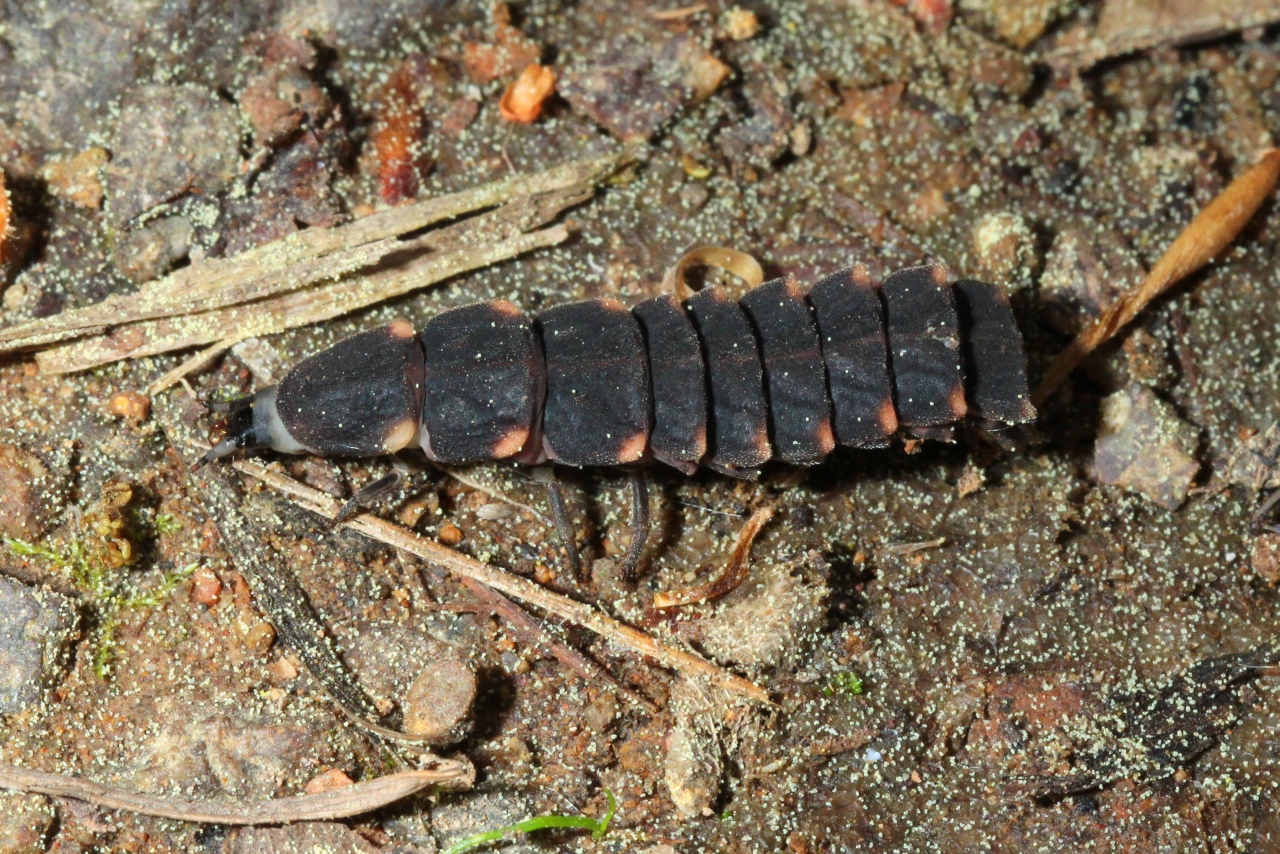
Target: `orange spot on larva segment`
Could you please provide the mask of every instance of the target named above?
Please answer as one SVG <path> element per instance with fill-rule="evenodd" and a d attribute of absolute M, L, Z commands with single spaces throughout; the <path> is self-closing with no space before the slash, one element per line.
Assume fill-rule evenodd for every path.
<path fill-rule="evenodd" d="M 815 437 L 820 453 L 824 455 L 831 453 L 835 446 L 835 437 L 830 419 L 824 419 L 819 424 L 815 432 Z"/>
<path fill-rule="evenodd" d="M 708 444 L 707 427 L 704 425 L 696 429 L 694 436 L 691 449 L 692 461 L 696 463 L 706 455 Z"/>
<path fill-rule="evenodd" d="M 800 283 L 791 277 L 787 277 L 785 281 L 784 288 L 787 297 L 791 299 L 803 300 L 805 292 Z"/>
<path fill-rule="evenodd" d="M 949 269 L 945 265 L 939 264 L 930 266 L 930 274 L 933 281 L 939 288 L 946 287 L 949 281 L 950 275 Z"/>
<path fill-rule="evenodd" d="M 899 420 L 892 399 L 886 399 L 882 404 L 878 413 L 877 418 L 882 430 L 883 434 L 887 435 L 891 434 L 897 430 L 899 425 Z"/>
<path fill-rule="evenodd" d="M 948 403 L 954 416 L 957 420 L 965 416 L 968 408 L 962 384 L 957 384 L 950 392 L 948 396 Z"/>
<path fill-rule="evenodd" d="M 509 301 L 505 300 L 492 300 L 487 304 L 494 312 L 505 317 L 514 318 L 522 317 L 522 313 L 519 308 Z"/>
<path fill-rule="evenodd" d="M 868 267 L 862 263 L 857 263 L 851 269 L 849 274 L 850 278 L 853 283 L 863 287 L 870 287 L 874 284 Z"/>
<path fill-rule="evenodd" d="M 644 456 L 648 443 L 648 437 L 646 432 L 640 432 L 625 439 L 620 445 L 617 456 L 617 463 L 626 463 L 638 461 Z"/>
<path fill-rule="evenodd" d="M 13 230 L 11 218 L 11 205 L 8 190 L 5 183 L 4 174 L 0 170 L 0 261 L 4 260 L 7 249 L 8 240 Z"/>
<path fill-rule="evenodd" d="M 395 338 L 403 340 L 414 337 L 415 333 L 414 327 L 407 321 L 403 319 L 398 319 L 391 322 L 387 328 L 390 335 Z"/>
<path fill-rule="evenodd" d="M 540 116 L 543 104 L 554 91 L 556 78 L 551 68 L 533 63 L 526 67 L 518 79 L 509 86 L 499 104 L 500 115 L 508 121 L 529 124 L 533 122 Z"/>
<path fill-rule="evenodd" d="M 754 444 L 757 450 L 760 464 L 771 458 L 773 452 L 768 437 L 768 432 L 766 428 L 761 428 L 756 434 L 754 438 Z"/>
<path fill-rule="evenodd" d="M 395 423 L 387 432 L 383 445 L 385 453 L 393 453 L 409 446 L 417 436 L 418 426 L 416 419 L 412 418 L 406 418 Z"/>
<path fill-rule="evenodd" d="M 530 433 L 529 428 L 513 428 L 494 444 L 491 449 L 492 456 L 496 459 L 503 459 L 514 455 L 522 450 L 528 440 Z"/>

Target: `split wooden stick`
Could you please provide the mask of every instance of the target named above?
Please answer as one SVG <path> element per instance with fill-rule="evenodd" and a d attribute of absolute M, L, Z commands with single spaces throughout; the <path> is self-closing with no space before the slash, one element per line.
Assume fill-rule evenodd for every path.
<path fill-rule="evenodd" d="M 362 514 L 344 524 L 372 538 L 405 551 L 461 577 L 474 579 L 507 595 L 588 629 L 613 642 L 653 659 L 663 666 L 688 677 L 700 677 L 731 693 L 764 704 L 771 704 L 767 692 L 751 681 L 731 673 L 693 653 L 662 644 L 643 632 L 601 613 L 589 605 L 552 592 L 525 578 L 499 570 L 423 537 L 410 530 L 369 514 Z M 343 503 L 327 493 L 312 488 L 250 460 L 233 462 L 235 468 L 290 496 L 302 507 L 330 519 L 337 515 Z"/>

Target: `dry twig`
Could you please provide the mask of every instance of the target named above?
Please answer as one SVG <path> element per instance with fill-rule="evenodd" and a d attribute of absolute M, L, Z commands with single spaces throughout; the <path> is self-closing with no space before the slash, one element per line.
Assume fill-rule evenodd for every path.
<path fill-rule="evenodd" d="M 0 351 L 49 348 L 37 356 L 43 370 L 53 372 L 76 371 L 119 360 L 225 341 L 229 329 L 241 336 L 266 334 L 334 317 L 429 285 L 454 275 L 563 241 L 568 235 L 563 226 L 543 228 L 563 210 L 588 198 L 598 185 L 635 157 L 631 150 L 616 155 L 567 164 L 541 173 L 511 178 L 459 193 L 393 208 L 333 229 L 311 228 L 228 258 L 203 260 L 144 286 L 135 294 L 112 296 L 96 304 L 0 330 Z M 405 237 L 437 223 L 494 206 L 502 207 L 416 237 Z"/>
<path fill-rule="evenodd" d="M 1114 336 L 1154 299 L 1175 283 L 1199 269 L 1233 241 L 1275 187 L 1280 174 L 1280 149 L 1273 148 L 1264 152 L 1257 163 L 1230 183 L 1179 235 L 1140 284 L 1119 297 L 1053 361 L 1031 400 L 1038 408 L 1051 396 L 1067 377 L 1094 349 Z"/>
<path fill-rule="evenodd" d="M 312 228 L 226 258 L 206 259 L 146 285 L 135 294 L 112 296 L 96 304 L 0 330 L 0 343 L 4 350 L 25 349 L 87 333 L 108 326 L 210 310 L 273 296 L 368 266 L 405 247 L 398 238 L 445 220 L 528 197 L 597 184 L 633 158 L 630 152 L 594 160 L 575 162 L 531 175 L 521 175 L 453 194 L 383 210 L 345 225 L 330 229 Z"/>
<path fill-rule="evenodd" d="M 467 761 L 433 758 L 432 768 L 394 773 L 356 784 L 315 794 L 258 801 L 177 800 L 103 785 L 72 776 L 39 771 L 13 766 L 0 766 L 0 788 L 82 800 L 101 807 L 190 822 L 241 826 L 283 824 L 304 821 L 330 820 L 365 814 L 413 795 L 429 787 L 468 788 L 474 783 L 474 768 Z"/>
<path fill-rule="evenodd" d="M 767 693 L 753 682 L 735 675 L 692 653 L 659 643 L 646 634 L 598 611 L 591 606 L 546 590 L 532 581 L 500 570 L 466 556 L 400 526 L 368 514 L 361 514 L 345 524 L 354 530 L 409 553 L 460 577 L 471 578 L 514 598 L 590 630 L 615 643 L 648 657 L 686 677 L 700 677 L 734 694 L 762 703 L 770 703 Z M 343 503 L 327 493 L 312 488 L 252 461 L 233 462 L 235 468 L 290 496 L 301 506 L 326 518 L 334 518 Z"/>
<path fill-rule="evenodd" d="M 773 516 L 772 508 L 766 506 L 757 509 L 745 522 L 739 532 L 725 567 L 721 574 L 710 582 L 679 590 L 660 592 L 653 596 L 653 608 L 661 610 L 721 597 L 735 589 L 745 580 L 749 572 L 749 554 L 751 546 L 760 530 Z"/>

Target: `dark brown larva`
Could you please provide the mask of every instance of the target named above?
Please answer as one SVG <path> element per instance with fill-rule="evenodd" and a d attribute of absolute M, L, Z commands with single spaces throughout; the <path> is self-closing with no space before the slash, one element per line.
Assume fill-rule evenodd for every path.
<path fill-rule="evenodd" d="M 503 300 L 444 311 L 417 333 L 404 320 L 354 336 L 298 363 L 280 383 L 233 407 L 226 437 L 207 454 L 204 463 L 245 447 L 333 456 L 371 456 L 419 446 L 429 458 L 444 463 L 508 460 L 523 463 L 557 462 L 575 466 L 618 466 L 658 460 L 690 474 L 700 465 L 748 479 L 769 459 L 807 466 L 820 461 L 837 446 L 879 447 L 897 432 L 925 438 L 949 438 L 956 423 L 968 415 L 996 425 L 1031 421 L 1036 414 L 1029 401 L 1022 342 L 1006 297 L 997 286 L 969 280 L 949 284 L 942 267 L 918 267 L 895 272 L 878 286 L 858 269 L 843 270 L 819 282 L 806 294 L 794 280 L 771 280 L 734 302 L 721 287 L 706 288 L 681 304 L 666 294 L 628 310 L 615 300 L 592 300 L 553 307 L 531 319 Z"/>

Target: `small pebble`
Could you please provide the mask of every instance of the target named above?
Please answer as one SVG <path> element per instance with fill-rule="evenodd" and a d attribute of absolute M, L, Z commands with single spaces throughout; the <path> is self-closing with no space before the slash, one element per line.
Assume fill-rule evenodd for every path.
<path fill-rule="evenodd" d="M 500 114 L 508 121 L 526 124 L 532 123 L 540 116 L 544 102 L 554 92 L 556 79 L 554 71 L 548 67 L 533 63 L 524 69 L 521 75 L 506 91 L 499 105 Z"/>
<path fill-rule="evenodd" d="M 980 219 L 974 228 L 972 237 L 978 264 L 978 272 L 986 279 L 1008 286 L 1029 283 L 1033 269 L 1038 265 L 1035 246 L 1035 236 L 1021 215 L 1009 212 L 998 212 L 989 214 Z"/>
<path fill-rule="evenodd" d="M 464 537 L 463 531 L 457 526 L 450 522 L 445 522 L 438 528 L 437 539 L 441 544 L 448 546 L 453 546 L 461 542 Z"/>
<path fill-rule="evenodd" d="M 116 392 L 109 397 L 107 404 L 107 410 L 112 415 L 140 422 L 146 419 L 150 412 L 151 402 L 149 397 L 137 391 L 127 390 Z"/>
<path fill-rule="evenodd" d="M 431 662 L 421 671 L 408 690 L 403 701 L 405 731 L 413 735 L 427 738 L 439 745 L 456 740 L 462 734 L 460 724 L 467 720 L 477 689 L 477 678 L 467 663 L 457 656 L 447 655 Z"/>
<path fill-rule="evenodd" d="M 308 781 L 304 788 L 305 794 L 318 794 L 355 785 L 354 781 L 343 771 L 337 768 L 331 768 Z"/>
<path fill-rule="evenodd" d="M 200 567 L 192 574 L 192 585 L 190 595 L 191 601 L 211 608 L 218 604 L 222 588 L 222 582 L 216 573 L 206 567 Z"/>
<path fill-rule="evenodd" d="M 423 498 L 417 498 L 409 501 L 404 504 L 397 513 L 397 517 L 401 524 L 407 527 L 411 528 L 415 527 L 428 508 L 428 502 Z"/>
<path fill-rule="evenodd" d="M 1280 534 L 1267 532 L 1260 535 L 1253 542 L 1250 565 L 1253 571 L 1270 586 L 1273 587 L 1280 583 Z"/>
<path fill-rule="evenodd" d="M 589 704 L 584 711 L 583 716 L 585 725 L 591 730 L 597 732 L 604 732 L 613 722 L 619 711 L 617 697 L 612 693 L 604 693 Z"/>
<path fill-rule="evenodd" d="M 268 672 L 273 681 L 280 682 L 287 682 L 296 678 L 299 674 L 299 670 L 291 660 L 285 656 L 281 656 L 268 666 Z"/>
<path fill-rule="evenodd" d="M 264 621 L 260 621 L 245 633 L 244 642 L 249 649 L 258 654 L 264 654 L 271 649 L 276 639 L 276 631 L 272 625 Z"/>
<path fill-rule="evenodd" d="M 733 41 L 742 41 L 750 39 L 760 31 L 761 26 L 758 18 L 753 12 L 737 7 L 733 7 L 725 13 L 723 19 L 725 32 Z"/>

